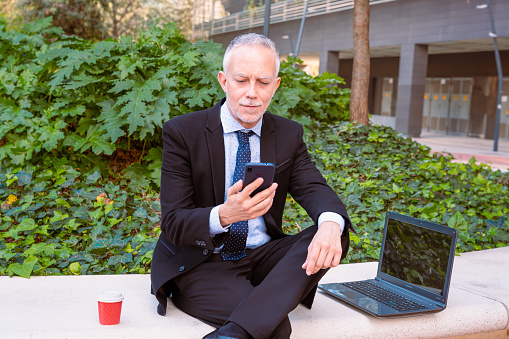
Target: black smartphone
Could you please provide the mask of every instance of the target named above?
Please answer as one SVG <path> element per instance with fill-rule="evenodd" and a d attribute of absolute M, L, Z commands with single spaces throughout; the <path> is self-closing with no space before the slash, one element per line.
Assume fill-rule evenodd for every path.
<path fill-rule="evenodd" d="M 251 197 L 271 186 L 273 182 L 274 175 L 275 169 L 275 165 L 271 163 L 251 163 L 246 163 L 245 168 L 243 182 L 243 187 L 245 187 L 251 183 L 258 178 L 262 177 L 264 181 L 261 186 L 256 189 L 251 195 Z"/>

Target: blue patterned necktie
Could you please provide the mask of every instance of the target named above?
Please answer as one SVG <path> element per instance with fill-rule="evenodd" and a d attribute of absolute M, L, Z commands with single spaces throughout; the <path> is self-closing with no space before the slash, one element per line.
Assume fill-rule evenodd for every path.
<path fill-rule="evenodd" d="M 230 236 L 228 240 L 224 245 L 221 254 L 223 260 L 237 260 L 246 256 L 245 249 L 248 232 L 248 220 L 244 221 L 241 221 L 234 223 L 230 226 Z M 251 130 L 247 132 L 237 131 L 237 135 L 239 143 L 236 158 L 236 164 L 233 179 L 234 184 L 243 178 L 244 169 L 246 163 L 250 162 L 251 156 L 249 137 L 255 133 Z"/>

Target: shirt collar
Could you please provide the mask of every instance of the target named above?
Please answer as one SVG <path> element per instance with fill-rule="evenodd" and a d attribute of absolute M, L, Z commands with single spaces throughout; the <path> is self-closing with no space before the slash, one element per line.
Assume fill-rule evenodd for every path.
<path fill-rule="evenodd" d="M 223 131 L 225 134 L 235 132 L 241 130 L 245 130 L 247 129 L 241 125 L 231 114 L 228 109 L 226 101 L 221 107 L 221 116 L 220 114 L 221 122 L 223 127 Z M 261 131 L 263 116 L 254 127 L 250 129 L 259 137 L 261 137 Z"/>

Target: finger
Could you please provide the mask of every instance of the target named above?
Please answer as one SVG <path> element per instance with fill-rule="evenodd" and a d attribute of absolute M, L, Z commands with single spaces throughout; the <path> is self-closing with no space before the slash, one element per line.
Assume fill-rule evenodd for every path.
<path fill-rule="evenodd" d="M 320 247 L 320 251 L 317 259 L 314 266 L 313 270 L 313 274 L 317 272 L 321 269 L 325 267 L 326 267 L 327 263 L 328 254 L 329 252 L 325 249 L 322 247 Z"/>
<path fill-rule="evenodd" d="M 275 195 L 276 190 L 278 186 L 278 184 L 277 183 L 273 183 L 272 185 L 253 196 L 255 203 L 259 203 L 267 199 L 273 199 Z"/>
<path fill-rule="evenodd" d="M 335 267 L 339 265 L 341 260 L 342 252 L 343 251 L 339 251 L 334 257 L 331 263 L 330 267 Z"/>
<path fill-rule="evenodd" d="M 269 211 L 272 206 L 273 202 L 273 196 L 270 197 L 270 198 L 263 200 L 259 202 L 256 202 L 255 198 L 251 198 L 250 202 L 253 203 L 253 204 L 249 211 L 250 215 L 250 218 L 256 218 L 265 214 Z"/>
<path fill-rule="evenodd" d="M 248 195 L 251 195 L 258 187 L 262 185 L 263 181 L 263 178 L 259 177 L 261 178 L 258 178 L 248 185 L 242 190 L 242 192 Z"/>
<path fill-rule="evenodd" d="M 334 260 L 336 256 L 336 253 L 330 250 L 326 257 L 323 263 L 320 268 L 323 269 L 332 267 Z"/>
<path fill-rule="evenodd" d="M 316 265 L 316 260 L 317 256 L 316 252 L 315 254 L 316 250 L 312 248 L 308 251 L 308 256 L 304 265 L 303 264 L 303 269 L 305 264 L 306 274 L 309 276 L 317 272 Z"/>
<path fill-rule="evenodd" d="M 336 249 L 336 253 L 332 261 L 331 266 L 331 267 L 335 267 L 339 265 L 341 260 L 342 252 L 342 246 L 341 241 L 338 241 L 338 248 Z"/>
<path fill-rule="evenodd" d="M 255 204 L 262 204 L 267 203 L 271 205 L 276 193 L 277 184 L 272 184 L 271 186 L 255 195 L 253 198 Z"/>

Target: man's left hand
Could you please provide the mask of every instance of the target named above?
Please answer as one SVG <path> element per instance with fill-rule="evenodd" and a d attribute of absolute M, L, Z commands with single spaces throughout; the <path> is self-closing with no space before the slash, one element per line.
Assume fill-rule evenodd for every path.
<path fill-rule="evenodd" d="M 340 262 L 342 253 L 341 236 L 341 227 L 336 222 L 327 221 L 322 223 L 313 238 L 308 248 L 308 255 L 305 262 L 301 267 L 306 270 L 306 274 L 310 275 L 315 273 L 322 269 L 338 266 Z"/>

